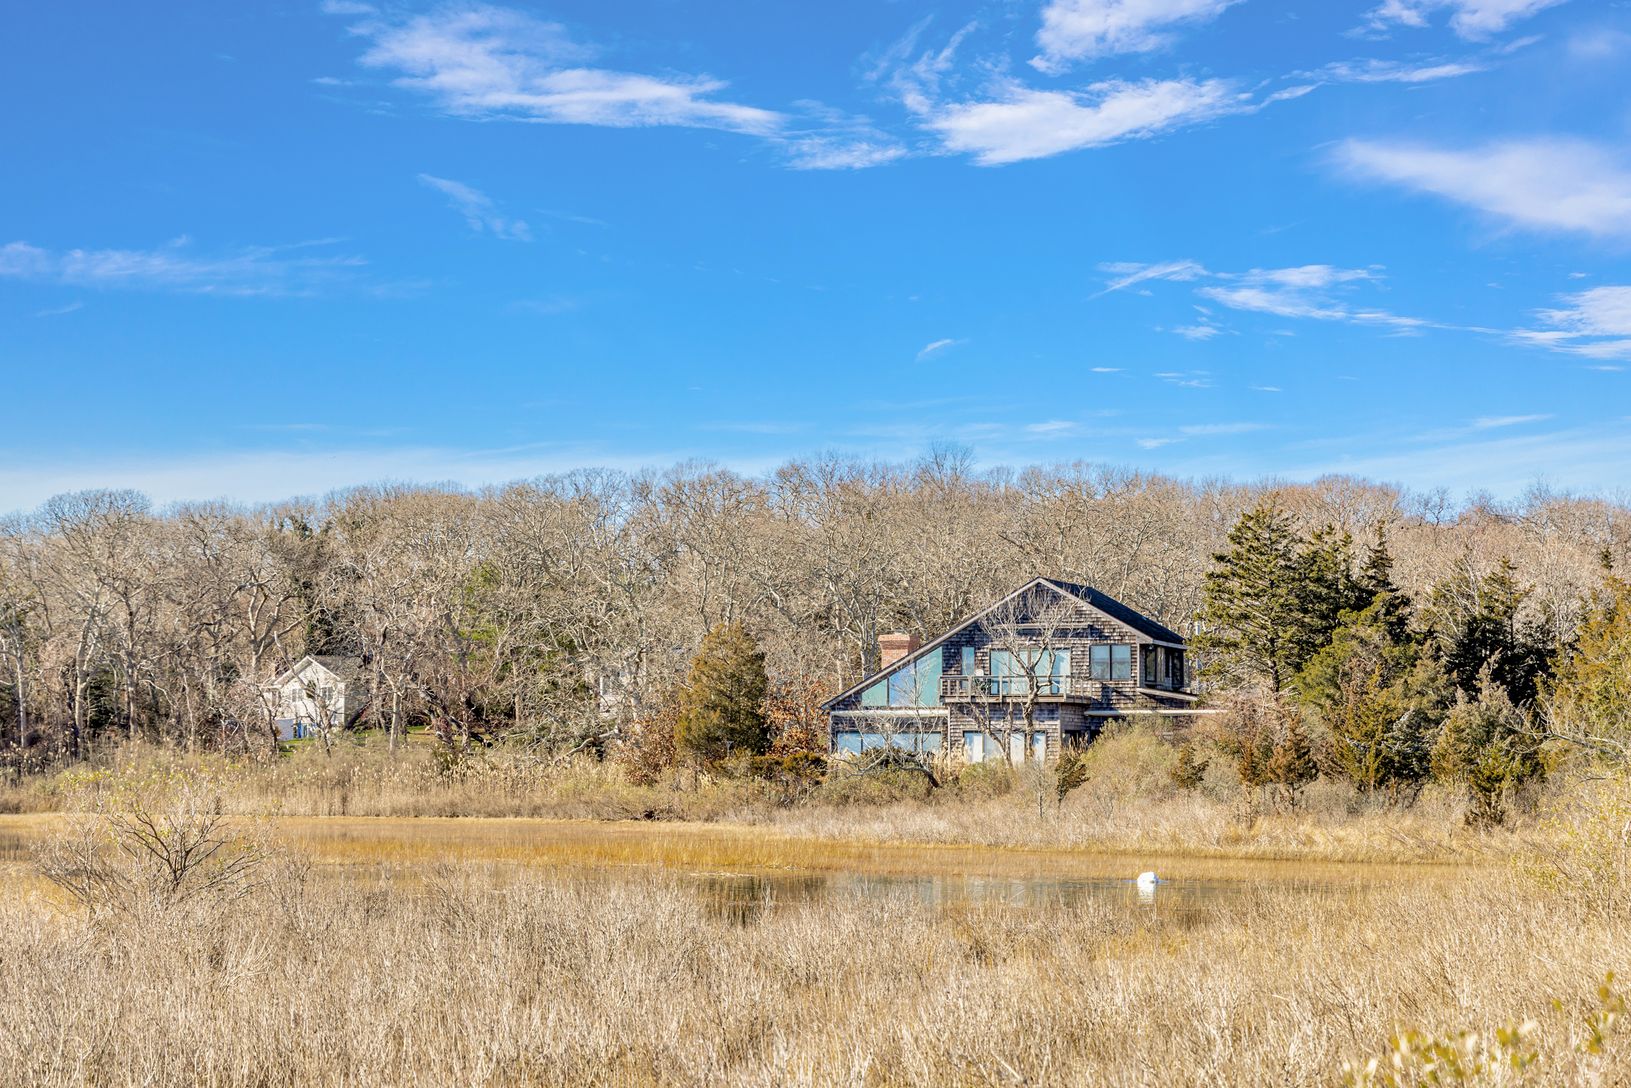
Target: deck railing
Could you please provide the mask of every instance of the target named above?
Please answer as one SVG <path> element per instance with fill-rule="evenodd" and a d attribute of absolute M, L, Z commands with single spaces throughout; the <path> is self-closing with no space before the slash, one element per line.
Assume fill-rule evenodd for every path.
<path fill-rule="evenodd" d="M 1025 698 L 1033 694 L 1042 697 L 1061 697 L 1073 694 L 1088 694 L 1084 691 L 1078 692 L 1070 677 L 1028 677 L 1024 675 L 995 675 L 976 674 L 945 676 L 941 677 L 940 692 L 942 702 L 998 698 Z"/>

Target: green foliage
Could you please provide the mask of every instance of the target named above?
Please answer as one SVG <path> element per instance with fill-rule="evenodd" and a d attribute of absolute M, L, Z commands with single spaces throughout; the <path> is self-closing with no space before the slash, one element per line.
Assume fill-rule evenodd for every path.
<path fill-rule="evenodd" d="M 1521 612 L 1530 590 L 1519 583 L 1513 563 L 1504 557 L 1493 571 L 1478 579 L 1466 563 L 1452 576 L 1434 587 L 1424 617 L 1444 670 L 1462 693 L 1476 697 L 1481 687 L 1480 675 L 1487 667 L 1493 680 L 1519 705 L 1533 701 L 1550 663 L 1550 648 L 1544 634 L 1536 626 L 1521 619 Z"/>
<path fill-rule="evenodd" d="M 1179 747 L 1176 760 L 1170 772 L 1171 781 L 1181 790 L 1197 790 L 1203 783 L 1210 764 L 1210 760 L 1197 760 L 1192 742 L 1186 742 Z"/>
<path fill-rule="evenodd" d="M 1363 611 L 1345 614 L 1330 643 L 1311 657 L 1295 684 L 1303 708 L 1325 736 L 1324 764 L 1330 771 L 1353 782 L 1362 791 L 1410 797 L 1428 774 L 1430 747 L 1445 713 L 1445 682 L 1433 661 L 1425 656 L 1401 624 L 1397 593 L 1382 588 Z"/>
<path fill-rule="evenodd" d="M 679 748 L 704 764 L 716 764 L 734 752 L 764 753 L 770 744 L 770 735 L 764 707 L 768 688 L 764 654 L 740 624 L 719 624 L 705 636 L 680 695 L 675 740 Z"/>
<path fill-rule="evenodd" d="M 1260 680 L 1276 691 L 1292 671 L 1293 650 L 1289 634 L 1298 622 L 1296 550 L 1300 542 L 1289 515 L 1267 501 L 1243 515 L 1229 533 L 1227 550 L 1214 556 L 1214 565 L 1205 578 L 1203 607 L 1199 615 L 1194 645 L 1211 674 L 1236 682 Z"/>
<path fill-rule="evenodd" d="M 1238 684 L 1258 684 L 1277 693 L 1326 641 L 1345 612 L 1363 608 L 1370 599 L 1356 574 L 1351 537 L 1327 527 L 1304 539 L 1287 513 L 1268 501 L 1243 514 L 1229 534 L 1227 550 L 1214 556 L 1214 567 L 1207 573 L 1194 643 L 1211 675 Z"/>
<path fill-rule="evenodd" d="M 1614 762 L 1624 762 L 1631 753 L 1631 582 L 1611 576 L 1580 624 L 1572 651 L 1560 666 L 1549 702 L 1551 730 Z"/>
<path fill-rule="evenodd" d="M 1507 801 L 1515 790 L 1544 776 L 1546 769 L 1541 750 L 1542 739 L 1530 726 L 1525 714 L 1513 703 L 1503 687 L 1493 680 L 1493 670 L 1487 667 L 1481 675 L 1479 696 L 1474 700 L 1460 693 L 1432 749 L 1431 766 L 1436 779 L 1465 787 L 1469 803 L 1467 823 L 1482 826 L 1504 822 Z"/>
<path fill-rule="evenodd" d="M 1089 763 L 1082 748 L 1071 746 L 1062 751 L 1055 772 L 1055 790 L 1057 802 L 1061 804 L 1069 794 L 1087 783 L 1090 778 Z"/>

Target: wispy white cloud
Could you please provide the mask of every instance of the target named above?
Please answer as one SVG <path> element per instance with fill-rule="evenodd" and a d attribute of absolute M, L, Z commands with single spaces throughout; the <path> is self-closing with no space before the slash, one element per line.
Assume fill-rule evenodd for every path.
<path fill-rule="evenodd" d="M 633 470 L 681 462 L 698 451 L 681 448 L 614 453 L 595 445 L 535 444 L 508 448 L 464 449 L 433 446 L 326 446 L 303 449 L 216 451 L 148 457 L 125 454 L 101 459 L 76 461 L 60 457 L 32 460 L 25 456 L 0 457 L 0 513 L 34 508 L 54 494 L 93 488 L 134 488 L 160 503 L 223 498 L 244 502 L 269 502 L 371 483 L 451 483 L 474 488 L 590 466 Z M 725 460 L 730 467 L 743 472 L 767 472 L 778 460 L 768 457 Z"/>
<path fill-rule="evenodd" d="M 869 118 L 849 114 L 813 101 L 796 103 L 804 115 L 802 121 L 790 125 L 782 141 L 788 164 L 795 169 L 816 170 L 857 170 L 884 165 L 904 157 L 909 153 L 908 148 L 873 124 Z"/>
<path fill-rule="evenodd" d="M 1216 384 L 1212 378 L 1209 371 L 1201 370 L 1191 370 L 1189 371 L 1168 371 L 1155 373 L 1155 377 L 1165 383 L 1184 388 L 1193 388 L 1200 389 L 1213 388 Z"/>
<path fill-rule="evenodd" d="M 1171 331 L 1177 335 L 1193 341 L 1206 341 L 1220 334 L 1220 329 L 1215 326 L 1207 324 L 1191 325 L 1174 327 Z"/>
<path fill-rule="evenodd" d="M 1418 84 L 1459 77 L 1487 71 L 1489 65 L 1477 60 L 1443 60 L 1416 62 L 1369 58 L 1364 60 L 1334 62 L 1313 72 L 1301 73 L 1301 77 L 1325 82 L 1346 83 L 1385 83 Z"/>
<path fill-rule="evenodd" d="M 709 128 L 763 135 L 776 133 L 784 119 L 780 113 L 719 98 L 727 83 L 707 76 L 655 76 L 590 66 L 596 51 L 572 40 L 563 27 L 511 8 L 479 4 L 444 8 L 402 20 L 367 17 L 351 29 L 370 43 L 360 60 L 365 66 L 395 73 L 397 84 L 429 95 L 450 113 L 477 118 L 622 127 L 666 125 Z"/>
<path fill-rule="evenodd" d="M 1511 427 L 1549 420 L 1555 417 L 1551 414 L 1528 414 L 1524 415 L 1490 416 L 1476 418 L 1471 424 L 1472 428 L 1479 431 Z"/>
<path fill-rule="evenodd" d="M 1207 277 L 1211 275 L 1202 265 L 1194 260 L 1182 260 L 1144 264 L 1133 262 L 1113 262 L 1101 264 L 1100 269 L 1110 273 L 1114 276 L 1095 297 L 1128 288 L 1152 280 L 1170 280 L 1184 282 Z"/>
<path fill-rule="evenodd" d="M 1152 79 L 1135 82 L 1112 80 L 1092 84 L 1081 91 L 1039 90 L 1011 82 L 1001 85 L 989 100 L 936 104 L 925 113 L 923 124 L 939 136 L 946 151 L 972 154 L 981 165 L 1000 165 L 1157 135 L 1170 130 L 1257 108 L 1252 99 L 1225 80 Z"/>
<path fill-rule="evenodd" d="M 1513 335 L 1520 341 L 1554 350 L 1602 360 L 1631 359 L 1631 286 L 1605 285 L 1563 297 L 1563 306 L 1540 310 L 1538 315 L 1546 329 L 1518 329 Z"/>
<path fill-rule="evenodd" d="M 1404 332 L 1444 327 L 1428 320 L 1395 314 L 1379 308 L 1355 305 L 1337 295 L 1337 288 L 1380 280 L 1380 268 L 1342 268 L 1325 263 L 1277 268 L 1260 268 L 1237 273 L 1211 271 L 1192 259 L 1151 264 L 1107 263 L 1099 267 L 1112 276 L 1102 294 L 1154 279 L 1207 282 L 1196 290 L 1199 296 L 1232 309 L 1285 317 L 1381 326 Z M 1218 332 L 1213 321 L 1206 320 L 1171 330 L 1192 339 L 1206 339 Z"/>
<path fill-rule="evenodd" d="M 35 318 L 45 318 L 61 316 L 83 309 L 84 303 L 77 300 L 60 306 L 45 309 L 35 312 Z"/>
<path fill-rule="evenodd" d="M 524 241 L 530 241 L 532 236 L 527 222 L 517 219 L 511 219 L 500 215 L 494 201 L 478 189 L 457 181 L 422 173 L 417 176 L 422 183 L 440 192 L 448 198 L 450 206 L 464 218 L 471 229 L 478 233 L 489 232 L 497 238 Z"/>
<path fill-rule="evenodd" d="M 963 343 L 963 340 L 952 338 L 943 338 L 932 342 L 924 346 L 916 355 L 917 361 L 923 361 L 931 357 Z"/>
<path fill-rule="evenodd" d="M 1122 372 L 1124 368 L 1116 367 L 1111 367 L 1100 366 L 1090 368 L 1091 372 L 1103 374 L 1116 373 Z"/>
<path fill-rule="evenodd" d="M 1057 71 L 1070 61 L 1107 55 L 1148 52 L 1168 45 L 1175 27 L 1213 20 L 1240 0 L 1049 0 L 1042 12 L 1042 24 L 1035 38 L 1043 53 L 1031 62 L 1042 71 Z"/>
<path fill-rule="evenodd" d="M 1530 17 L 1545 9 L 1561 4 L 1565 0 L 1386 0 L 1366 15 L 1367 26 L 1374 31 L 1385 31 L 1397 26 L 1416 28 L 1426 28 L 1433 14 L 1446 11 L 1450 12 L 1449 25 L 1461 37 L 1471 39 L 1485 39 L 1501 33 L 1514 23 Z"/>
<path fill-rule="evenodd" d="M 1065 437 L 1070 435 L 1078 429 L 1078 425 L 1075 421 L 1059 420 L 1048 420 L 1026 425 L 1024 429 L 1027 433 L 1042 437 Z"/>
<path fill-rule="evenodd" d="M 1339 147 L 1337 160 L 1361 176 L 1444 197 L 1521 227 L 1545 230 L 1561 230 L 1608 236 L 1631 236 L 1631 172 L 1624 163 L 1596 145 L 1578 140 L 1541 138 L 1504 141 L 1466 150 L 1383 141 L 1349 140 Z"/>
<path fill-rule="evenodd" d="M 191 293 L 242 296 L 308 295 L 352 277 L 366 262 L 360 257 L 332 254 L 333 239 L 287 245 L 249 247 L 212 255 L 196 253 L 188 239 L 182 238 L 154 250 L 82 249 L 51 251 L 19 240 L 0 246 L 0 277 L 67 284 L 82 287 L 169 290 Z"/>

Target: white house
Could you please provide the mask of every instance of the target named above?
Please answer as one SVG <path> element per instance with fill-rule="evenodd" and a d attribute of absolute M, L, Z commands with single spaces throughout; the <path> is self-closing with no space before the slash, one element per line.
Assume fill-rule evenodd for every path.
<path fill-rule="evenodd" d="M 368 700 L 367 678 L 360 658 L 332 655 L 311 656 L 307 655 L 276 678 L 267 688 L 268 695 L 273 701 L 279 739 L 292 739 L 306 736 L 313 729 L 337 729 L 350 725 L 364 709 Z"/>

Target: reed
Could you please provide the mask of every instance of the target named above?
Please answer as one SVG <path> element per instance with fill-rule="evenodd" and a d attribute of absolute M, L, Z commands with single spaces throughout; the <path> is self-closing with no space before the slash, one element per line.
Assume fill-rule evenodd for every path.
<path fill-rule="evenodd" d="M 1267 889 L 1219 901 L 1195 917 L 1096 902 L 1068 911 L 979 906 L 937 909 L 907 897 L 831 896 L 744 913 L 721 911 L 686 878 L 659 868 L 607 873 L 468 860 L 288 869 L 224 911 L 94 915 L 30 890 L 0 899 L 0 1007 L 8 1010 L 0 1057 L 9 1084 L 51 1085 L 459 1084 L 464 1085 L 1202 1085 L 1331 1084 L 1379 1054 L 1402 1029 L 1455 1039 L 1523 1023 L 1537 1060 L 1520 1078 L 1510 1068 L 1466 1084 L 1626 1084 L 1631 1068 L 1612 1017 L 1597 1053 L 1584 1046 L 1603 1014 L 1596 986 L 1631 950 L 1622 916 L 1585 907 L 1509 870 L 1471 872 L 1438 882 L 1357 881 L 1313 891 Z"/>

